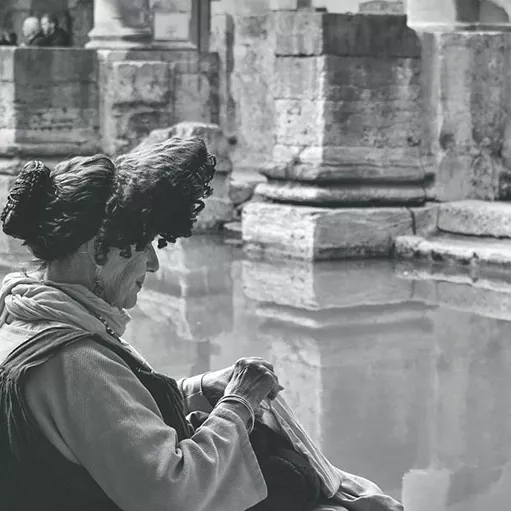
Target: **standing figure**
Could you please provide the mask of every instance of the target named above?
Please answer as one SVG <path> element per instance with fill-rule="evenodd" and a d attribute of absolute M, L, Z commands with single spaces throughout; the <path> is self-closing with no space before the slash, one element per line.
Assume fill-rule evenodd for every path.
<path fill-rule="evenodd" d="M 56 47 L 70 47 L 70 38 L 68 33 L 63 29 L 59 26 L 59 22 L 58 17 L 54 14 L 48 13 L 43 15 L 41 19 L 41 27 L 44 34 L 48 42 L 47 46 Z"/>
<path fill-rule="evenodd" d="M 47 40 L 42 32 L 39 20 L 35 17 L 28 17 L 23 24 L 22 30 L 25 40 L 22 46 L 31 46 L 40 47 L 47 46 Z"/>

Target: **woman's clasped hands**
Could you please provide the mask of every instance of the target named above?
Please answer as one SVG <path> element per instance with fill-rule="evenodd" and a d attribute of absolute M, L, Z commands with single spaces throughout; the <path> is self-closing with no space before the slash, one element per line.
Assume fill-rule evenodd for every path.
<path fill-rule="evenodd" d="M 223 396 L 232 395 L 236 395 L 247 400 L 256 415 L 261 414 L 261 403 L 266 399 L 273 400 L 283 388 L 280 384 L 272 364 L 259 357 L 246 357 L 238 359 L 235 364 L 225 369 L 205 374 L 203 378 L 203 394 L 213 403 Z"/>
<path fill-rule="evenodd" d="M 234 365 L 231 377 L 224 391 L 224 395 L 236 395 L 246 399 L 252 407 L 256 415 L 261 414 L 261 404 L 265 399 L 273 400 L 283 388 L 279 383 L 278 379 L 271 364 L 263 359 L 254 357 L 240 358 Z"/>

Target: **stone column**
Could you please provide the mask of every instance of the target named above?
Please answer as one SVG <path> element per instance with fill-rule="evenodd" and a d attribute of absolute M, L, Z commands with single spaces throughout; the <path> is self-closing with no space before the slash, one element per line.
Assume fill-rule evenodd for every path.
<path fill-rule="evenodd" d="M 255 193 L 266 202 L 250 204 L 244 208 L 243 235 L 246 249 L 281 253 L 307 259 L 324 259 L 363 255 L 385 255 L 390 250 L 394 234 L 412 230 L 410 212 L 403 206 L 423 204 L 425 174 L 420 162 L 420 43 L 415 33 L 406 26 L 406 16 L 349 15 L 300 10 L 275 12 L 275 77 L 272 90 L 276 113 L 276 133 L 271 164 L 261 170 L 269 181 L 258 186 Z"/>
<path fill-rule="evenodd" d="M 146 48 L 151 45 L 152 37 L 152 30 L 149 23 L 149 5 L 148 0 L 94 0 L 94 27 L 89 34 L 90 42 L 85 46 L 89 48 L 116 49 Z"/>
<path fill-rule="evenodd" d="M 507 13 L 501 6 L 509 3 L 505 1 L 494 2 L 475 0 L 408 0 L 408 24 L 416 31 L 422 43 L 421 87 L 423 104 L 421 148 L 421 161 L 427 173 L 432 178 L 427 193 L 428 199 L 446 201 L 467 199 L 496 200 L 508 200 L 511 195 L 511 147 L 508 134 L 511 128 L 509 117 L 504 114 L 510 101 L 511 55 L 511 26 Z"/>

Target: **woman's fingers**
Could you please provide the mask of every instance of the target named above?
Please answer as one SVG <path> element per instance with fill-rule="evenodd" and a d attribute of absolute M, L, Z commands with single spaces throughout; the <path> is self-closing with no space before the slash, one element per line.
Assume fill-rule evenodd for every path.
<path fill-rule="evenodd" d="M 277 375 L 272 371 L 267 371 L 267 374 L 272 378 L 274 383 L 272 388 L 268 395 L 268 399 L 272 400 L 275 399 L 280 391 L 284 390 L 284 388 L 279 382 Z"/>
<path fill-rule="evenodd" d="M 274 366 L 269 362 L 259 357 L 243 357 L 236 362 L 236 364 L 245 365 L 250 365 L 252 364 L 257 366 L 258 365 L 264 366 L 272 371 L 274 371 Z"/>

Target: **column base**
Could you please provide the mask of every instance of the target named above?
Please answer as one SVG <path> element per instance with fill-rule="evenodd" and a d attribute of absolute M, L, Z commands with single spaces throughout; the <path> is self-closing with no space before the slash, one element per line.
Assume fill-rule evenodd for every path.
<path fill-rule="evenodd" d="M 152 32 L 148 29 L 137 29 L 122 27 L 116 27 L 115 29 L 109 30 L 94 28 L 88 35 L 90 40 L 84 47 L 91 49 L 123 49 L 150 48 L 152 41 Z"/>
<path fill-rule="evenodd" d="M 420 184 L 403 184 L 399 185 L 389 184 L 360 183 L 348 184 L 330 184 L 326 186 L 319 184 L 302 182 L 274 181 L 258 184 L 254 194 L 262 196 L 272 201 L 290 204 L 297 204 L 324 207 L 373 206 L 419 205 L 425 203 L 425 194 L 424 187 Z"/>
<path fill-rule="evenodd" d="M 330 208 L 312 207 L 262 202 L 253 202 L 244 206 L 242 224 L 242 237 L 245 251 L 261 256 L 296 258 L 307 260 L 330 260 L 360 257 L 390 257 L 395 238 L 405 233 L 411 234 L 413 230 L 412 212 L 406 208 Z"/>

